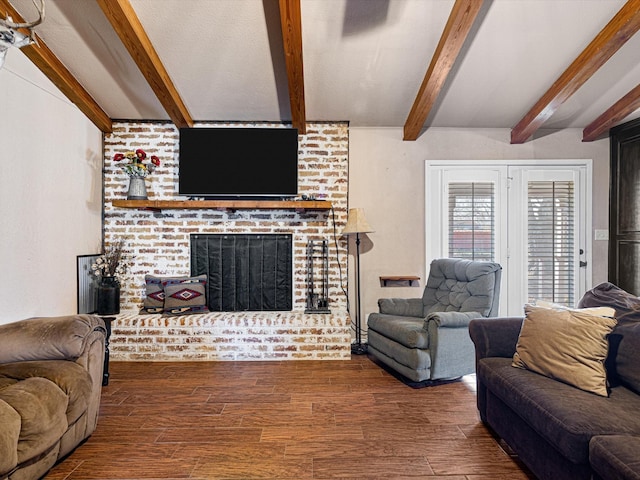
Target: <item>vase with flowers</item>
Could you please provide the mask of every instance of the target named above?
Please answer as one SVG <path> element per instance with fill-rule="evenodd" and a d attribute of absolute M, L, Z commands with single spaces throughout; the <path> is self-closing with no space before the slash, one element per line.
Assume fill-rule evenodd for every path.
<path fill-rule="evenodd" d="M 125 240 L 121 239 L 113 244 L 105 247 L 103 254 L 98 257 L 91 268 L 94 274 L 98 278 L 97 297 L 97 315 L 114 315 L 120 313 L 120 283 L 119 278 L 125 274 L 128 268 L 126 254 L 124 250 L 125 244 Z"/>
<path fill-rule="evenodd" d="M 116 162 L 121 162 L 126 161 L 127 163 L 121 166 L 122 170 L 128 175 L 130 180 L 127 199 L 134 199 L 147 200 L 147 195 L 145 179 L 152 172 L 160 165 L 160 161 L 158 157 L 154 155 L 148 157 L 145 151 L 141 149 L 134 150 L 123 153 L 116 153 L 112 159 Z"/>

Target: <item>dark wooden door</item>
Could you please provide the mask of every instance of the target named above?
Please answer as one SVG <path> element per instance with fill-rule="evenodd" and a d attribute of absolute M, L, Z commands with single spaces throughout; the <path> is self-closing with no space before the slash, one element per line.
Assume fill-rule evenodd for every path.
<path fill-rule="evenodd" d="M 635 295 L 640 295 L 640 119 L 624 124 L 611 130 L 610 134 L 611 148 L 610 209 L 609 277 L 609 281 L 617 285 L 621 288 Z"/>

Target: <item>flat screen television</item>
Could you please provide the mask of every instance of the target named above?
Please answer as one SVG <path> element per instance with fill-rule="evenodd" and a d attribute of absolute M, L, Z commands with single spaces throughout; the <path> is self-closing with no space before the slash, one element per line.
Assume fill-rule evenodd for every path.
<path fill-rule="evenodd" d="M 179 129 L 179 194 L 187 196 L 212 198 L 221 197 L 287 197 L 296 196 L 298 192 L 298 129 L 286 128 L 196 128 Z"/>

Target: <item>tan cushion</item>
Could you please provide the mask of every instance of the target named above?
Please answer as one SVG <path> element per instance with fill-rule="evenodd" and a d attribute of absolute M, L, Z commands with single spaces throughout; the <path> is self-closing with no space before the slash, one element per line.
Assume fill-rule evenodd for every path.
<path fill-rule="evenodd" d="M 1 337 L 0 364 L 12 362 L 32 360 L 75 360 L 82 355 L 85 350 L 88 338 L 92 332 L 99 330 L 104 331 L 104 323 L 101 318 L 90 315 L 68 315 L 70 316 L 32 318 L 7 324 L 0 325 Z"/>
<path fill-rule="evenodd" d="M 616 310 L 606 307 L 587 309 L 557 309 L 526 305 L 525 316 L 513 359 L 513 366 L 527 369 L 587 391 L 608 397 L 606 375 L 604 363 L 608 350 L 607 336 L 616 325 L 616 320 L 612 318 Z"/>
<path fill-rule="evenodd" d="M 72 425 L 79 417 L 87 411 L 92 391 L 92 381 L 89 372 L 74 362 L 63 360 L 47 360 L 43 361 L 26 361 L 0 365 L 0 387 L 4 379 L 12 379 L 16 381 L 34 377 L 41 377 L 49 380 L 59 387 L 68 397 L 66 412 L 68 426 Z"/>
<path fill-rule="evenodd" d="M 18 461 L 17 452 L 17 446 L 21 428 L 21 418 L 15 409 L 5 402 L 0 399 L 0 478 L 4 478 L 4 475 L 15 467 Z"/>
<path fill-rule="evenodd" d="M 43 378 L 28 378 L 0 390 L 0 401 L 4 401 L 18 413 L 21 419 L 21 428 L 17 453 L 19 463 L 45 453 L 57 443 L 68 427 L 65 413 L 67 406 L 67 396 L 52 382 Z"/>

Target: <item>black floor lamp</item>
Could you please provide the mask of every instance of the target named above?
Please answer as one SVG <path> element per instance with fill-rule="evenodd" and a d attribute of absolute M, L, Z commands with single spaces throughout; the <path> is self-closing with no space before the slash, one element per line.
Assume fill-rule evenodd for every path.
<path fill-rule="evenodd" d="M 364 354 L 367 350 L 367 345 L 362 343 L 361 338 L 361 318 L 360 295 L 360 233 L 369 233 L 373 232 L 364 215 L 364 210 L 361 208 L 354 208 L 348 210 L 348 218 L 347 223 L 341 235 L 356 235 L 356 301 L 355 324 L 355 332 L 356 336 L 355 341 L 351 346 L 351 352 L 354 354 Z"/>

